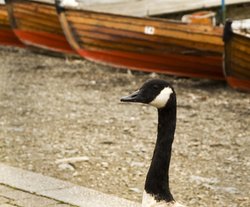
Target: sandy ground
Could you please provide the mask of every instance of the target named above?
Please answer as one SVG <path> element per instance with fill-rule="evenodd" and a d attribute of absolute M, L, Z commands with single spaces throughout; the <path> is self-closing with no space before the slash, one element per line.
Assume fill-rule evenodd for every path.
<path fill-rule="evenodd" d="M 138 104 L 124 104 L 119 101 L 120 97 L 128 94 L 138 88 L 145 80 L 155 77 L 170 81 L 176 89 L 178 101 L 178 120 L 170 171 L 171 187 L 174 197 L 189 206 L 227 207 L 250 206 L 250 199 L 249 195 L 250 183 L 250 94 L 239 92 L 229 88 L 225 82 L 179 78 L 167 76 L 136 72 L 129 73 L 125 70 L 115 69 L 95 64 L 82 60 L 66 60 L 62 58 L 50 57 L 32 53 L 26 50 L 0 47 L 0 161 L 8 164 L 65 180 L 81 185 L 136 201 L 140 201 L 145 177 L 151 158 L 156 136 L 157 116 L 156 109 L 151 107 Z M 65 158 L 74 158 L 81 157 L 81 159 L 65 160 Z"/>

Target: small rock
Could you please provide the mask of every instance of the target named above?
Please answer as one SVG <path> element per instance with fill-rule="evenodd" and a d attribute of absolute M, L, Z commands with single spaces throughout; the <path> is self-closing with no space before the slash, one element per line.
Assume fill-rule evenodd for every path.
<path fill-rule="evenodd" d="M 65 163 L 63 163 L 58 166 L 60 170 L 67 170 L 74 171 L 75 169 L 75 167 L 73 165 Z"/>
<path fill-rule="evenodd" d="M 127 72 L 128 77 L 129 76 L 133 76 L 132 71 L 128 69 Z"/>
<path fill-rule="evenodd" d="M 84 162 L 89 161 L 90 158 L 86 156 L 83 156 L 79 157 L 75 157 L 67 158 L 59 159 L 55 161 L 56 164 L 65 163 L 69 163 Z"/>
<path fill-rule="evenodd" d="M 108 162 L 101 162 L 102 167 L 107 168 L 108 168 L 109 165 Z"/>
<path fill-rule="evenodd" d="M 142 193 L 142 191 L 140 189 L 136 188 L 129 188 L 130 191 L 138 193 Z"/>
<path fill-rule="evenodd" d="M 154 78 L 158 77 L 157 73 L 153 72 L 152 73 L 151 72 L 149 76 L 150 78 Z"/>
<path fill-rule="evenodd" d="M 141 162 L 132 161 L 131 164 L 132 167 L 142 167 L 145 165 L 143 164 L 145 163 Z"/>
<path fill-rule="evenodd" d="M 210 178 L 198 176 L 193 175 L 191 176 L 190 177 L 191 181 L 194 181 L 198 184 L 205 183 L 214 184 L 219 182 L 219 179 L 217 178 L 213 178 L 215 177 Z"/>
<path fill-rule="evenodd" d="M 90 83 L 92 85 L 96 85 L 96 81 L 95 80 L 91 80 Z"/>
<path fill-rule="evenodd" d="M 76 170 L 73 174 L 73 177 L 77 177 L 79 174 Z"/>
<path fill-rule="evenodd" d="M 104 142 L 100 142 L 100 144 L 107 145 L 111 145 L 115 143 L 116 142 L 110 141 L 102 141 Z"/>

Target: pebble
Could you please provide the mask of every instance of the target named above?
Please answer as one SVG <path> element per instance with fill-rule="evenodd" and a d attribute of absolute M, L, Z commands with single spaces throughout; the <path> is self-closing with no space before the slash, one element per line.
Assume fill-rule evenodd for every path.
<path fill-rule="evenodd" d="M 131 163 L 131 167 L 143 167 L 146 165 L 142 162 L 140 162 L 132 161 Z"/>
<path fill-rule="evenodd" d="M 102 167 L 107 168 L 109 167 L 109 163 L 107 162 L 101 162 Z"/>
<path fill-rule="evenodd" d="M 204 177 L 193 175 L 191 177 L 190 175 L 190 180 L 193 181 L 194 181 L 198 184 L 205 183 L 214 184 L 219 182 L 219 179 L 217 178 L 210 178 Z"/>
<path fill-rule="evenodd" d="M 58 167 L 60 170 L 67 170 L 74 171 L 75 169 L 75 167 L 73 165 L 65 163 L 61 163 L 63 164 L 59 164 Z"/>
<path fill-rule="evenodd" d="M 130 190 L 130 191 L 138 193 L 142 193 L 142 191 L 138 188 L 133 187 L 128 189 Z"/>
<path fill-rule="evenodd" d="M 67 158 L 59 159 L 55 161 L 56 164 L 65 163 L 72 163 L 81 162 L 85 162 L 90 160 L 90 158 L 86 156 L 82 156 L 80 157 L 75 157 Z"/>

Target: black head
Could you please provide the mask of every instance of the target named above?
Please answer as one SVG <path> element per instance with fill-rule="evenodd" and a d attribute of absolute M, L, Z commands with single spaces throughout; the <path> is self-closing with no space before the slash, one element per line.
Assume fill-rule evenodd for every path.
<path fill-rule="evenodd" d="M 163 80 L 155 79 L 151 80 L 150 80 L 143 84 L 141 88 L 130 95 L 125 97 L 122 97 L 121 100 L 123 102 L 137 102 L 147 104 L 154 106 L 159 109 L 165 107 L 168 102 L 172 99 L 175 99 L 175 93 L 173 87 L 167 82 Z"/>

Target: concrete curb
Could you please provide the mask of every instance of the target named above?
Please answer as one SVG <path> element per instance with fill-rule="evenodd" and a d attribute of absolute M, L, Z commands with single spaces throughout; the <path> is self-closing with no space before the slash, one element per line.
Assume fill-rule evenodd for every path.
<path fill-rule="evenodd" d="M 25 191 L 50 198 L 70 204 L 82 207 L 139 207 L 139 204 L 131 201 L 103 193 L 90 189 L 72 184 L 72 183 L 67 182 L 40 174 L 28 171 L 13 167 L 0 163 L 0 183 L 6 185 Z"/>

